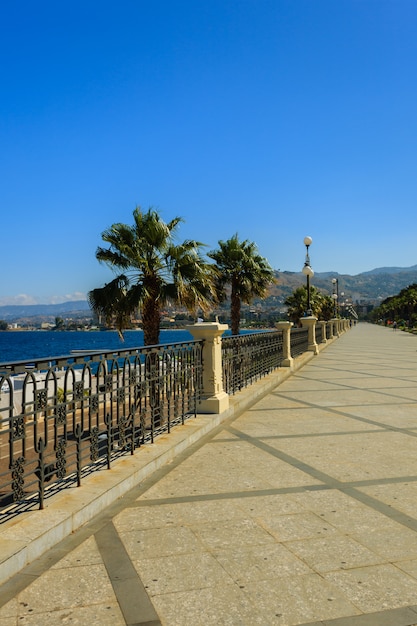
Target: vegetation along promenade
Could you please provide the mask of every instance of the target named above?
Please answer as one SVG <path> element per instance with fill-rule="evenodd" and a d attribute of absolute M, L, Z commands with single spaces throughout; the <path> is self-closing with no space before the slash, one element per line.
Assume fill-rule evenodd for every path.
<path fill-rule="evenodd" d="M 31 509 L 1 524 L 2 574 L 0 625 L 49 623 L 110 624 L 216 625 L 221 624 L 309 624 L 401 626 L 417 624 L 417 445 L 416 336 L 363 322 L 327 342 L 296 357 L 291 368 L 278 368 L 230 397 L 229 407 L 221 414 L 198 414 L 131 457 L 125 456 L 113 463 L 113 469 L 86 477 L 81 488 L 74 487 L 46 498 L 44 510 Z M 20 552 L 20 565 L 9 579 L 5 569 Z M 99 513 L 102 495 L 107 493 L 108 503 Z M 138 479 L 146 464 L 151 468 Z M 130 482 L 131 489 L 120 492 Z"/>

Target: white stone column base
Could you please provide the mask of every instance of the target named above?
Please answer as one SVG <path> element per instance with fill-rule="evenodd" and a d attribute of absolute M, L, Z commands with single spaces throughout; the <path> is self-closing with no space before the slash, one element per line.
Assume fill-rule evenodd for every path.
<path fill-rule="evenodd" d="M 226 392 L 222 392 L 218 394 L 201 400 L 201 401 L 197 406 L 197 413 L 213 413 L 217 414 L 221 413 L 225 411 L 229 408 L 229 396 Z"/>

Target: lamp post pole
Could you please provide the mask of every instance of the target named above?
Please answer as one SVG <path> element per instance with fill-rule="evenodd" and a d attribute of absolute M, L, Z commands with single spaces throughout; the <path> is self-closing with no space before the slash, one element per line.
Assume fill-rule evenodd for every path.
<path fill-rule="evenodd" d="M 339 296 L 338 285 L 338 281 L 337 277 L 332 279 L 333 287 L 333 292 L 332 297 L 334 300 L 334 317 L 337 318 L 338 316 L 338 300 Z"/>
<path fill-rule="evenodd" d="M 306 276 L 307 284 L 307 305 L 306 316 L 312 316 L 311 299 L 310 288 L 310 277 L 314 277 L 314 272 L 310 265 L 309 251 L 309 247 L 312 243 L 312 239 L 309 235 L 304 238 L 304 244 L 306 247 L 306 254 L 304 266 L 301 272 Z"/>

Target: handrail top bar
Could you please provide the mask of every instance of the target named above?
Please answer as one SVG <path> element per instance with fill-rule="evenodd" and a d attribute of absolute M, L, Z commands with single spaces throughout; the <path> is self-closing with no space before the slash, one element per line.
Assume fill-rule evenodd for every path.
<path fill-rule="evenodd" d="M 63 365 L 64 363 L 73 364 L 84 363 L 89 356 L 92 361 L 98 361 L 100 356 L 105 360 L 113 357 L 117 355 L 120 357 L 135 353 L 151 351 L 157 349 L 168 349 L 174 346 L 200 344 L 201 340 L 192 340 L 181 341 L 143 346 L 139 346 L 114 350 L 100 350 L 96 351 L 82 350 L 73 350 L 70 354 L 58 356 L 45 357 L 41 357 L 34 359 L 21 360 L 12 362 L 4 362 L 0 363 L 0 375 L 9 374 L 11 369 L 15 373 L 23 372 L 29 370 L 49 369 L 49 367 Z"/>
<path fill-rule="evenodd" d="M 263 334 L 282 333 L 282 330 L 276 329 L 263 329 L 261 330 L 256 330 L 253 332 L 245 333 L 241 333 L 237 335 L 222 335 L 221 339 L 239 338 L 248 337 L 255 337 Z"/>

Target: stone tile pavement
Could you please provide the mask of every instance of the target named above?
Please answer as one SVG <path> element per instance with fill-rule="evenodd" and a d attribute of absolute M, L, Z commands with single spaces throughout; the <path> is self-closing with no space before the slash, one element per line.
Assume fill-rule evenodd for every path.
<path fill-rule="evenodd" d="M 152 451 L 148 452 L 151 470 L 139 480 L 134 472 L 131 488 L 76 523 L 58 525 L 62 538 L 45 534 L 43 547 L 29 551 L 6 581 L 8 561 L 3 559 L 4 582 L 0 590 L 0 626 L 80 625 L 121 626 L 316 625 L 337 626 L 411 626 L 417 623 L 417 337 L 361 323 L 328 346 L 280 384 L 275 376 L 246 392 L 249 404 L 243 412 L 236 406 L 221 422 L 204 416 L 179 429 L 188 436 L 163 463 L 152 465 Z M 92 494 L 128 474 L 137 460 L 129 459 L 103 477 L 92 476 L 76 494 L 59 494 L 47 501 L 47 509 L 7 522 L 0 535 L 0 549 L 13 555 L 30 543 L 36 529 L 54 519 L 64 519 L 63 511 L 87 501 Z M 154 445 L 154 449 L 170 448 L 178 435 Z M 194 429 L 207 429 L 198 438 Z"/>

